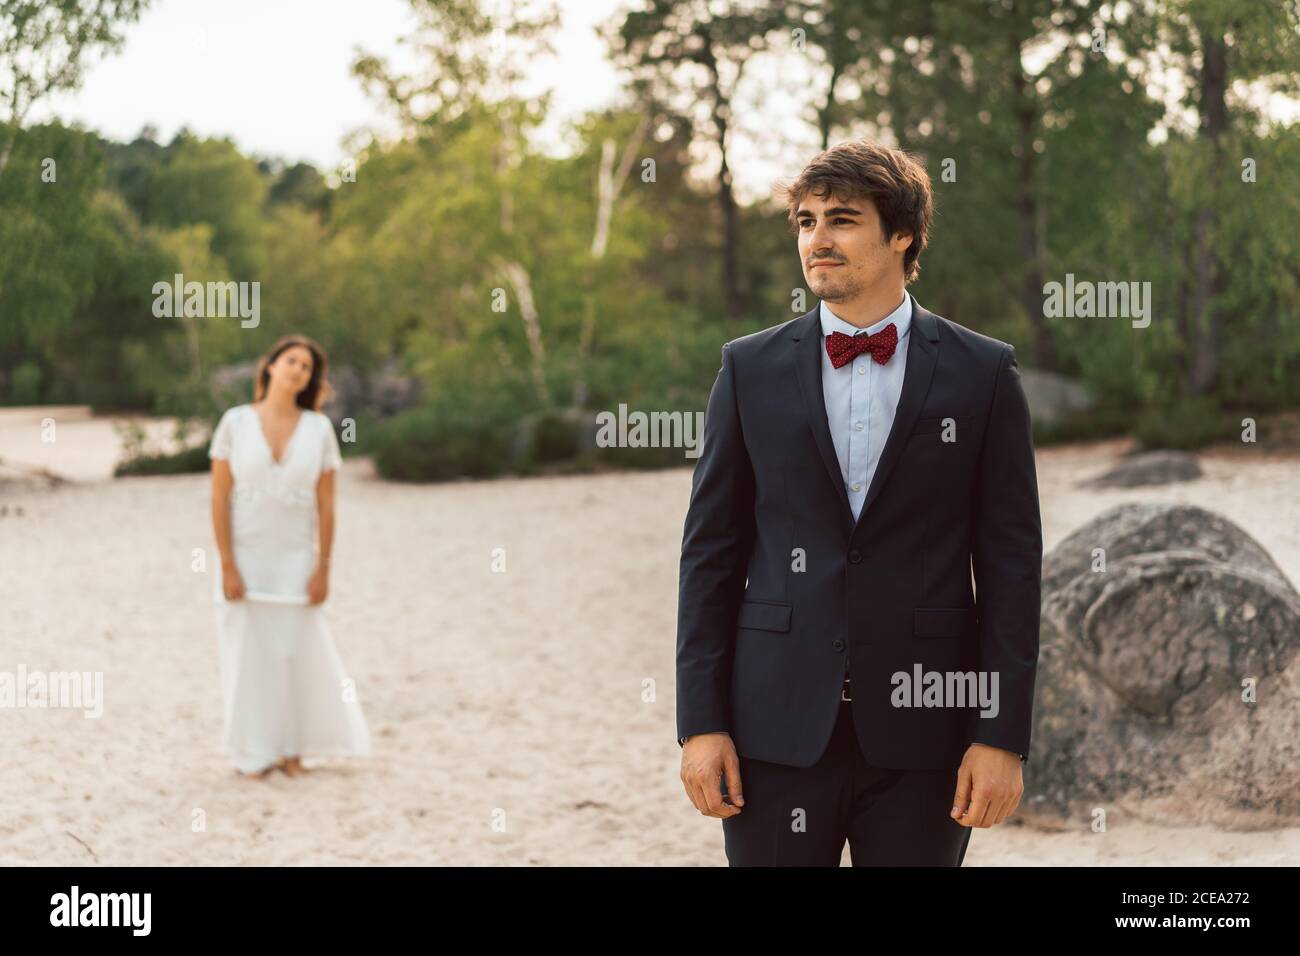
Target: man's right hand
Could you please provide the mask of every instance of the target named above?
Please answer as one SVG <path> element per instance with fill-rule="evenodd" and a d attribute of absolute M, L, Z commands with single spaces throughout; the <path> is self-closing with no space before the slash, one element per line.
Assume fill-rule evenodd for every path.
<path fill-rule="evenodd" d="M 732 739 L 726 732 L 691 735 L 682 746 L 681 778 L 687 794 L 694 805 L 703 815 L 723 819 L 739 814 L 744 803 L 741 785 L 739 761 Z M 721 793 L 721 782 L 725 773 L 728 794 Z"/>

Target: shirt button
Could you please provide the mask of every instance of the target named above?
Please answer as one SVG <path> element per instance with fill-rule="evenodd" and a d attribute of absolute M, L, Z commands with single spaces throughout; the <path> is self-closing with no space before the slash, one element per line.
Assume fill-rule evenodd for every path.
<path fill-rule="evenodd" d="M 860 490 L 860 483 L 854 483 L 851 485 L 851 489 L 856 492 L 856 491 Z"/>
<path fill-rule="evenodd" d="M 845 648 L 845 643 L 842 639 L 837 639 L 832 642 L 833 649 L 837 652 L 842 652 Z"/>
<path fill-rule="evenodd" d="M 865 364 L 857 366 L 857 370 L 859 374 L 865 374 L 866 370 Z"/>
<path fill-rule="evenodd" d="M 854 424 L 855 431 L 862 431 L 864 428 L 864 423 L 858 422 Z"/>
<path fill-rule="evenodd" d="M 857 549 L 851 549 L 848 553 L 848 558 L 850 563 L 857 564 L 861 562 L 863 557 L 861 551 Z"/>

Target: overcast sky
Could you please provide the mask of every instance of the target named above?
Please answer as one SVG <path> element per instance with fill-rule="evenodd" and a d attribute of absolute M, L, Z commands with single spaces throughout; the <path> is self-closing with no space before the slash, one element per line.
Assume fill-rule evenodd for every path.
<path fill-rule="evenodd" d="M 117 54 L 92 56 L 81 90 L 53 97 L 33 109 L 29 122 L 52 118 L 79 123 L 117 140 L 131 140 L 147 123 L 156 126 L 164 142 L 183 126 L 207 136 L 230 136 L 245 153 L 308 161 L 328 172 L 345 160 L 344 137 L 362 126 L 392 131 L 379 104 L 365 95 L 349 68 L 359 50 L 389 57 L 396 66 L 415 66 L 397 40 L 412 31 L 414 20 L 407 0 L 155 0 L 139 22 L 126 27 L 124 48 Z M 746 97 L 737 110 L 731 159 L 737 195 L 743 203 L 768 193 L 776 179 L 792 178 L 819 149 L 816 133 L 801 112 L 816 81 L 803 58 L 786 56 L 750 66 Z M 547 152 L 562 154 L 564 123 L 616 100 L 624 86 L 593 29 L 627 6 L 622 0 L 568 0 L 562 3 L 563 25 L 553 38 L 556 56 L 529 65 L 529 93 L 553 90 L 553 110 L 542 133 Z M 717 159 L 702 146 L 700 172 L 714 173 Z M 1300 105 L 1290 100 L 1274 112 L 1297 116 Z"/>
<path fill-rule="evenodd" d="M 397 40 L 411 31 L 414 21 L 407 0 L 156 0 L 138 22 L 125 28 L 125 44 L 118 53 L 91 57 L 81 90 L 52 97 L 33 108 L 29 123 L 51 118 L 80 123 L 116 140 L 131 140 L 147 123 L 155 126 L 164 142 L 184 125 L 201 135 L 230 136 L 245 153 L 308 161 L 327 171 L 345 160 L 344 136 L 361 126 L 391 129 L 379 104 L 367 96 L 349 70 L 358 49 L 392 58 L 394 65 L 414 65 Z M 531 65 L 528 93 L 553 89 L 553 111 L 544 132 L 552 153 L 564 152 L 561 136 L 564 122 L 617 100 L 623 85 L 593 29 L 625 6 L 618 0 L 583 0 L 562 3 L 563 26 L 553 37 L 557 55 Z M 802 142 L 792 145 L 756 119 L 739 131 L 733 173 L 742 199 L 768 191 L 774 177 L 792 176 L 816 151 L 815 133 L 794 115 L 799 103 L 792 97 L 764 103 L 788 113 L 780 124 Z"/>

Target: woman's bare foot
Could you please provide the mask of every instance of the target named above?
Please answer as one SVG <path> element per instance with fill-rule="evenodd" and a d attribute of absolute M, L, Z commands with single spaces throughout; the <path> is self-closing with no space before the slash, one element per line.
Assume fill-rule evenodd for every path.
<path fill-rule="evenodd" d="M 279 766 L 288 776 L 297 776 L 306 772 L 302 765 L 300 757 L 294 756 L 285 759 Z"/>

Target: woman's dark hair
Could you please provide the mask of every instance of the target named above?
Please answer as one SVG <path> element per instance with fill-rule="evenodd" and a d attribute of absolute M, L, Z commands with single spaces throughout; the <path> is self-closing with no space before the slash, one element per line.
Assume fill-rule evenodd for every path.
<path fill-rule="evenodd" d="M 301 334 L 291 334 L 282 337 L 259 359 L 254 379 L 254 401 L 260 401 L 266 394 L 269 383 L 269 368 L 284 351 L 295 346 L 307 348 L 313 356 L 313 367 L 310 382 L 296 397 L 296 404 L 304 409 L 317 410 L 334 394 L 327 380 L 327 359 L 323 348 L 313 340 Z"/>

